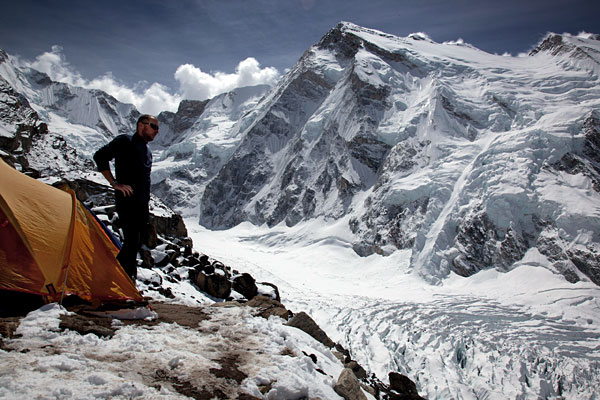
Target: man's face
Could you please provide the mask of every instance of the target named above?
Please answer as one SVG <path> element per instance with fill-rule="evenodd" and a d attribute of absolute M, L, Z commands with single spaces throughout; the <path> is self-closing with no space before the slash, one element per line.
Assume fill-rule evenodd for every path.
<path fill-rule="evenodd" d="M 139 134 L 142 139 L 148 143 L 154 140 L 154 139 L 158 133 L 159 124 L 157 118 L 148 118 L 148 119 L 139 123 Z"/>

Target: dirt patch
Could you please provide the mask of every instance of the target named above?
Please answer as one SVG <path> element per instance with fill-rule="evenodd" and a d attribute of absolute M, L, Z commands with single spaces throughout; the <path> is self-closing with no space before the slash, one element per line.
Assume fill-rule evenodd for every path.
<path fill-rule="evenodd" d="M 239 359 L 239 355 L 230 354 L 216 360 L 221 366 L 221 368 L 212 368 L 209 370 L 213 375 L 217 377 L 222 378 L 229 380 L 233 380 L 237 383 L 240 384 L 243 380 L 247 378 L 247 375 L 238 369 Z"/>
<path fill-rule="evenodd" d="M 68 329 L 79 333 L 83 335 L 90 333 L 94 334 L 99 337 L 112 337 L 117 329 L 112 326 L 112 318 L 103 318 L 77 314 L 71 315 L 61 315 L 60 317 L 61 321 L 58 328 L 63 331 Z"/>
<path fill-rule="evenodd" d="M 209 315 L 201 309 L 205 306 L 192 307 L 176 304 L 152 303 L 151 308 L 158 313 L 158 318 L 152 321 L 140 320 L 123 320 L 122 322 L 127 325 L 140 325 L 153 326 L 163 323 L 176 323 L 182 326 L 192 328 L 197 328 L 201 322 L 210 319 Z M 100 317 L 89 312 L 90 310 L 83 306 L 75 306 L 66 308 L 75 314 L 69 315 L 61 315 L 60 330 L 70 330 L 75 331 L 83 335 L 91 333 L 101 337 L 112 337 L 118 328 L 112 325 L 113 317 Z M 14 333 L 20 323 L 21 317 L 11 317 L 0 317 L 0 348 L 5 349 L 2 339 L 14 337 Z"/>
<path fill-rule="evenodd" d="M 151 307 L 158 315 L 158 319 L 151 321 L 136 320 L 128 321 L 122 321 L 128 324 L 156 325 L 162 323 L 176 323 L 182 326 L 193 328 L 197 328 L 199 324 L 203 321 L 210 319 L 209 315 L 201 309 L 204 306 L 190 307 L 184 305 L 160 303 L 152 303 Z"/>
<path fill-rule="evenodd" d="M 0 349 L 2 350 L 9 351 L 10 349 L 4 343 L 3 338 L 12 338 L 16 336 L 15 332 L 20 322 L 20 318 L 16 317 L 8 317 L 4 318 L 0 318 Z"/>
<path fill-rule="evenodd" d="M 203 388 L 198 388 L 189 381 L 181 380 L 179 377 L 170 375 L 168 371 L 159 368 L 154 375 L 154 387 L 159 390 L 164 385 L 173 390 L 181 394 L 196 400 L 224 399 L 251 400 L 257 400 L 259 399 L 247 393 L 238 393 L 236 398 L 228 395 L 218 388 L 210 388 L 210 390 Z M 238 385 L 247 376 L 238 370 L 234 364 L 233 368 L 227 367 L 220 369 L 211 369 L 210 372 L 215 376 L 221 378 L 234 379 Z M 232 376 L 232 370 L 235 371 Z"/>
<path fill-rule="evenodd" d="M 175 304 L 155 303 L 150 306 L 158 315 L 158 318 L 152 321 L 140 320 L 121 320 L 126 325 L 138 325 L 153 326 L 163 323 L 176 323 L 182 326 L 193 328 L 197 328 L 201 322 L 210 318 L 200 307 L 191 307 Z M 112 325 L 113 317 L 100 317 L 91 313 L 86 309 L 82 307 L 69 307 L 69 311 L 76 313 L 72 315 L 60 315 L 61 322 L 59 326 L 61 330 L 69 329 L 77 332 L 83 335 L 90 333 L 94 334 L 100 337 L 112 337 L 118 328 Z"/>
<path fill-rule="evenodd" d="M 181 381 L 178 377 L 169 375 L 168 371 L 162 370 L 157 370 L 154 377 L 156 382 L 155 387 L 160 391 L 161 385 L 166 384 L 175 391 L 181 394 L 196 400 L 224 399 L 228 397 L 223 392 L 218 389 L 212 392 L 204 389 L 199 389 L 187 381 Z"/>
<path fill-rule="evenodd" d="M 197 329 L 200 323 L 210 319 L 209 314 L 204 311 L 204 305 L 200 305 L 193 307 L 178 304 L 158 303 L 153 303 L 149 305 L 158 315 L 157 319 L 152 321 L 140 320 L 121 320 L 126 325 L 138 325 L 153 326 L 163 323 L 176 323 L 181 326 Z M 72 330 L 84 335 L 90 333 L 94 334 L 100 337 L 112 337 L 118 328 L 112 325 L 113 317 L 100 317 L 91 313 L 88 306 L 76 305 L 65 307 L 70 311 L 74 313 L 73 315 L 62 315 L 59 327 L 62 330 Z M 19 324 L 21 317 L 0 317 L 0 335 L 5 338 L 11 338 Z M 260 306 L 249 303 L 250 306 L 258 307 L 259 311 L 263 311 Z M 0 348 L 3 348 L 2 339 L 0 337 Z"/>

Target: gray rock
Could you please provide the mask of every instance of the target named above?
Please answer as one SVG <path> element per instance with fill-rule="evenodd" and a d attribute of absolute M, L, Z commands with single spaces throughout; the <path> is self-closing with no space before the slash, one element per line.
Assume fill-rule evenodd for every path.
<path fill-rule="evenodd" d="M 288 310 L 278 301 L 272 299 L 268 297 L 258 295 L 260 296 L 256 296 L 243 305 L 257 309 L 253 314 L 253 315 L 262 317 L 267 319 L 271 316 L 277 316 L 286 320 L 290 318 L 292 313 Z"/>
<path fill-rule="evenodd" d="M 208 275 L 202 272 L 198 272 L 196 280 L 196 283 L 199 289 L 205 292 L 209 295 L 216 298 L 224 299 L 228 298 L 231 293 L 231 282 L 224 276 L 216 273 Z"/>
<path fill-rule="evenodd" d="M 245 297 L 250 300 L 258 294 L 258 289 L 254 278 L 250 274 L 246 273 L 242 273 L 242 274 L 235 276 L 232 281 L 232 288 L 236 291 L 241 294 Z"/>
<path fill-rule="evenodd" d="M 305 332 L 321 343 L 330 348 L 334 348 L 335 344 L 327 335 L 316 323 L 309 315 L 304 312 L 300 312 L 290 319 L 286 325 L 298 328 Z"/>
<path fill-rule="evenodd" d="M 187 237 L 187 230 L 185 224 L 181 215 L 173 213 L 173 214 L 167 217 L 151 215 L 150 222 L 154 227 L 157 233 L 161 234 L 162 236 L 179 237 Z"/>
<path fill-rule="evenodd" d="M 341 396 L 346 400 L 367 400 L 367 398 L 361 389 L 360 384 L 358 380 L 350 368 L 345 368 L 341 373 L 334 388 L 334 391 Z"/>
<path fill-rule="evenodd" d="M 414 382 L 404 375 L 394 372 L 389 372 L 389 380 L 390 382 L 389 389 L 395 392 L 390 395 L 390 399 L 407 400 L 422 400 L 423 398 L 419 396 L 416 385 Z"/>
<path fill-rule="evenodd" d="M 351 361 L 345 365 L 345 367 L 351 369 L 355 375 L 358 379 L 364 379 L 367 377 L 367 373 L 363 367 L 356 361 L 353 360 Z"/>

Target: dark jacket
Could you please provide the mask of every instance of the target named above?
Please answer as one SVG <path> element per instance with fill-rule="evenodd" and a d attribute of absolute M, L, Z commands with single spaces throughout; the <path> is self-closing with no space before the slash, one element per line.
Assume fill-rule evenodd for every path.
<path fill-rule="evenodd" d="M 115 161 L 115 175 L 116 181 L 120 184 L 125 184 L 131 186 L 133 190 L 133 195 L 129 197 L 124 197 L 120 192 L 116 191 L 116 195 L 117 206 L 121 205 L 136 206 L 143 206 L 147 208 L 150 197 L 150 178 L 152 162 L 152 155 L 145 141 L 136 134 L 132 135 L 119 135 L 106 145 L 99 149 L 93 156 L 99 171 L 110 170 L 109 162 L 114 159 Z"/>

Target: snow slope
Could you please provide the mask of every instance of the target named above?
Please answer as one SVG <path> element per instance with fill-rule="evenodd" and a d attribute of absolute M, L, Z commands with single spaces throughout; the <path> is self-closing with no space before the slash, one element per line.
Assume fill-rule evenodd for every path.
<path fill-rule="evenodd" d="M 384 379 L 389 371 L 400 371 L 415 381 L 421 395 L 430 399 L 598 399 L 600 360 L 600 288 L 588 282 L 572 284 L 538 265 L 535 255 L 530 255 L 531 264 L 526 263 L 506 274 L 491 269 L 466 278 L 454 275 L 436 287 L 413 274 L 408 274 L 409 254 L 398 252 L 391 256 L 359 257 L 352 249 L 346 224 L 299 224 L 294 227 L 256 228 L 247 223 L 226 231 L 208 231 L 193 220 L 186 221 L 197 250 L 203 251 L 238 269 L 250 272 L 258 279 L 277 283 L 285 305 L 294 312 L 307 311 L 334 340 L 343 344 L 362 365 Z M 273 381 L 264 399 L 339 398 L 332 388 L 341 368 L 333 353 L 299 330 L 284 326 L 279 318 L 264 319 L 251 316 L 247 308 L 206 308 L 212 301 L 186 284 L 169 284 L 177 298 L 167 301 L 200 307 L 209 317 L 194 329 L 167 323 L 145 327 L 114 322 L 119 329 L 111 339 L 58 330 L 59 315 L 67 312 L 54 304 L 29 314 L 16 330 L 20 337 L 1 340 L 10 351 L 0 350 L 0 397 L 14 399 L 45 398 L 179 399 L 187 381 L 212 392 L 218 390 L 233 399 L 242 392 L 263 398 L 259 388 Z M 214 373 L 229 355 L 237 357 L 239 371 L 248 376 L 239 383 L 218 378 Z M 307 354 L 317 355 L 316 366 Z M 141 278 L 152 271 L 140 270 Z M 168 300 L 149 290 L 161 301 Z"/>
<path fill-rule="evenodd" d="M 202 194 L 205 185 L 218 171 L 231 155 L 239 142 L 248 120 L 252 118 L 254 108 L 261 98 L 270 88 L 264 85 L 239 88 L 204 102 L 192 101 L 183 101 L 176 113 L 161 113 L 158 117 L 161 124 L 160 134 L 152 145 L 154 157 L 153 174 L 153 191 L 172 207 L 184 215 L 197 215 L 198 200 Z"/>

